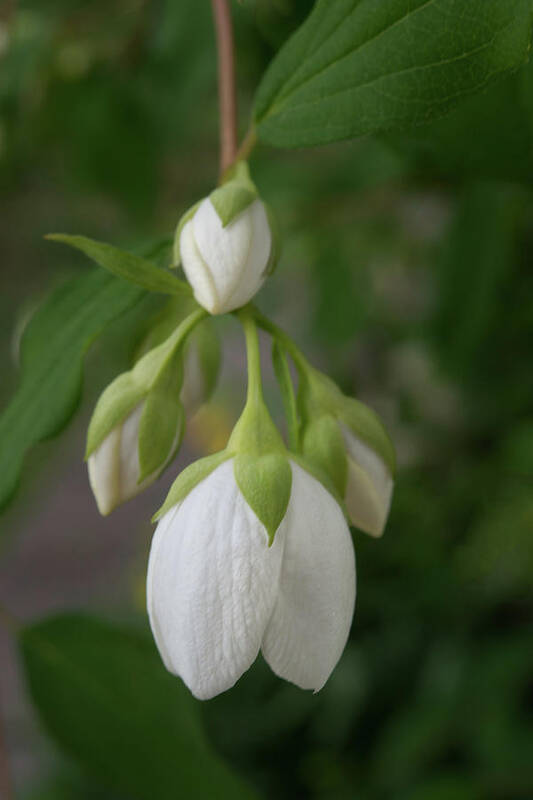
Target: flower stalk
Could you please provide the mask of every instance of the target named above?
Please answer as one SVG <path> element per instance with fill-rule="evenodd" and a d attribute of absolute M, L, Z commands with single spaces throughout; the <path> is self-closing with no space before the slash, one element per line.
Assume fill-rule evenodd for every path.
<path fill-rule="evenodd" d="M 218 83 L 220 114 L 220 173 L 223 174 L 235 160 L 237 149 L 237 100 L 236 95 L 235 72 L 234 40 L 231 13 L 228 0 L 212 0 L 212 7 L 217 44 L 218 60 Z"/>

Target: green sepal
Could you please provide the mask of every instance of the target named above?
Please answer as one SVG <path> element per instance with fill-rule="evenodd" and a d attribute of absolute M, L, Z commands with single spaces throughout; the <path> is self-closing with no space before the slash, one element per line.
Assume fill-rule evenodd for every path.
<path fill-rule="evenodd" d="M 390 437 L 377 414 L 367 406 L 354 398 L 343 397 L 343 401 L 337 412 L 338 419 L 377 454 L 381 457 L 390 471 L 393 478 L 396 470 L 396 458 L 394 446 Z"/>
<path fill-rule="evenodd" d="M 180 239 L 183 229 L 187 223 L 191 220 L 201 204 L 204 200 L 200 200 L 193 205 L 180 219 L 176 228 L 173 246 L 173 256 L 171 268 L 177 268 L 181 265 L 180 244 Z"/>
<path fill-rule="evenodd" d="M 145 398 L 155 384 L 160 374 L 174 354 L 182 345 L 194 326 L 206 313 L 199 309 L 184 320 L 165 342 L 153 349 L 140 359 L 132 370 L 119 376 L 108 386 L 99 399 L 90 422 L 87 440 L 86 459 L 93 453 L 115 426 L 121 423 L 139 402 Z"/>
<path fill-rule="evenodd" d="M 257 457 L 269 453 L 285 453 L 286 449 L 282 438 L 271 418 L 267 408 L 262 400 L 257 402 L 247 402 L 241 416 L 235 426 L 228 442 L 227 449 L 234 453 L 253 455 Z"/>
<path fill-rule="evenodd" d="M 183 296 L 170 298 L 162 309 L 149 320 L 144 333 L 139 343 L 135 349 L 135 362 L 143 356 L 155 347 L 165 342 L 182 321 L 199 306 L 192 297 Z"/>
<path fill-rule="evenodd" d="M 175 295 L 191 295 L 191 287 L 183 281 L 178 280 L 174 275 L 163 270 L 150 261 L 108 244 L 93 240 L 83 236 L 60 234 L 49 234 L 45 238 L 52 241 L 66 244 L 82 252 L 98 264 L 113 274 L 145 289 L 154 292 Z"/>
<path fill-rule="evenodd" d="M 291 493 L 292 481 L 292 471 L 287 457 L 279 453 L 269 453 L 259 457 L 247 454 L 240 454 L 235 457 L 234 464 L 234 473 L 236 481 L 246 501 L 261 523 L 266 527 L 270 547 L 273 543 L 274 537 L 286 513 Z"/>
<path fill-rule="evenodd" d="M 277 219 L 269 205 L 264 203 L 265 210 L 271 235 L 271 248 L 268 263 L 265 271 L 267 275 L 271 275 L 275 270 L 279 261 L 281 250 L 281 238 Z"/>
<path fill-rule="evenodd" d="M 339 424 L 332 416 L 328 414 L 313 418 L 305 428 L 302 439 L 302 453 L 307 460 L 316 465 L 329 476 L 339 495 L 344 498 L 346 489 L 348 469 L 346 450 Z"/>
<path fill-rule="evenodd" d="M 239 215 L 257 199 L 258 193 L 256 188 L 250 177 L 248 166 L 246 162 L 238 162 L 233 170 L 225 176 L 223 184 L 213 191 L 209 197 L 224 227 L 226 227 Z"/>
<path fill-rule="evenodd" d="M 377 454 L 381 457 L 393 476 L 395 471 L 395 453 L 393 444 L 388 434 L 376 413 L 360 401 L 344 395 L 336 384 L 328 377 L 314 368 L 309 367 L 299 386 L 298 399 L 298 406 L 304 420 L 308 423 L 312 418 L 329 413 L 345 425 Z"/>
<path fill-rule="evenodd" d="M 138 445 L 139 475 L 138 484 L 142 483 L 147 477 L 162 471 L 179 448 L 184 433 L 184 410 L 179 398 L 183 377 L 183 355 L 179 350 L 175 357 L 171 359 L 159 375 L 147 396 L 139 424 Z"/>
<path fill-rule="evenodd" d="M 217 453 L 201 459 L 193 463 L 183 470 L 172 485 L 164 503 L 152 518 L 152 522 L 156 522 L 163 516 L 173 507 L 180 502 L 202 481 L 206 478 L 219 466 L 227 460 L 231 458 L 233 454 L 226 449 Z"/>

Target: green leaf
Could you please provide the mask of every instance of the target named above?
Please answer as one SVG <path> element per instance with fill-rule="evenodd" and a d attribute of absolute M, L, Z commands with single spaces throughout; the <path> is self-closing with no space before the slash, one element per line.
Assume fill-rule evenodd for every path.
<path fill-rule="evenodd" d="M 150 261 L 117 248 L 111 245 L 80 236 L 61 234 L 49 234 L 46 238 L 52 241 L 61 242 L 81 251 L 98 264 L 115 275 L 149 291 L 175 295 L 190 294 L 190 287 L 184 282 L 179 280 L 169 273 L 159 268 Z"/>
<path fill-rule="evenodd" d="M 200 482 L 206 478 L 220 465 L 225 461 L 231 458 L 234 455 L 226 449 L 215 454 L 206 457 L 191 464 L 184 470 L 180 474 L 171 487 L 163 506 L 158 510 L 152 519 L 153 523 L 157 521 L 169 511 L 174 506 L 186 497 Z"/>
<path fill-rule="evenodd" d="M 100 270 L 91 271 L 68 282 L 53 293 L 37 311 L 27 326 L 21 342 L 21 381 L 11 401 L 0 417 L 0 508 L 6 505 L 17 485 L 25 455 L 35 444 L 60 432 L 74 411 L 80 394 L 83 356 L 92 342 L 104 329 L 111 322 L 142 299 L 145 292 Z"/>
<path fill-rule="evenodd" d="M 528 59 L 533 9 L 529 0 L 471 0 L 466 5 L 465 0 L 380 0 L 318 0 L 313 11 L 304 24 L 282 49 L 265 74 L 256 98 L 254 116 L 260 139 L 273 145 L 291 147 L 316 145 L 424 122 L 451 109 L 462 96 L 479 90 L 495 75 L 518 67 Z"/>
<path fill-rule="evenodd" d="M 198 715 L 198 706 L 178 679 L 166 672 L 150 639 L 143 633 L 121 628 L 85 615 L 71 614 L 45 620 L 22 630 L 19 641 L 26 675 L 32 698 L 47 729 L 60 746 L 91 773 L 114 789 L 139 800 L 173 800 L 177 797 L 211 798 L 216 785 L 216 796 L 222 798 L 250 798 L 255 796 L 242 781 L 229 770 L 215 754 L 206 740 Z"/>
<path fill-rule="evenodd" d="M 275 534 L 285 515 L 290 498 L 292 482 L 292 471 L 287 457 L 278 453 L 270 453 L 260 457 L 246 454 L 236 456 L 234 462 L 234 472 L 237 483 L 246 501 L 257 517 L 262 522 L 266 529 L 269 537 L 269 546 L 273 543 Z"/>
<path fill-rule="evenodd" d="M 278 342 L 274 341 L 272 347 L 272 360 L 277 381 L 281 392 L 287 425 L 289 446 L 290 450 L 298 450 L 299 442 L 299 420 L 294 389 L 287 360 L 286 352 Z"/>

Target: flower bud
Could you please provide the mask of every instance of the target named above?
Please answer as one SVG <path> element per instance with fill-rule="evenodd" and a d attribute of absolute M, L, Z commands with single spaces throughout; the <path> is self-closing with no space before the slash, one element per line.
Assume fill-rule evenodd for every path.
<path fill-rule="evenodd" d="M 190 210 L 181 221 L 176 235 L 175 250 L 198 303 L 212 314 L 222 314 L 238 308 L 250 301 L 260 288 L 272 266 L 275 248 L 268 211 L 257 195 L 257 190 L 249 178 L 246 165 L 242 164 L 234 177 Z"/>
<path fill-rule="evenodd" d="M 184 419 L 179 415 L 173 441 L 166 456 L 155 470 L 142 479 L 139 455 L 139 429 L 145 406 L 144 400 L 132 410 L 121 423 L 115 426 L 88 459 L 89 481 L 100 512 L 105 517 L 118 506 L 137 495 L 154 482 L 171 459 L 181 438 Z"/>

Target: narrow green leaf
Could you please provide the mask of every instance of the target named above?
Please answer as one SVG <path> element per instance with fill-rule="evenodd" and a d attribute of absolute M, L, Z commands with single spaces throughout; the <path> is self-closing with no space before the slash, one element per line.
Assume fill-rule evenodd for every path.
<path fill-rule="evenodd" d="M 115 275 L 149 291 L 175 295 L 190 294 L 190 287 L 184 282 L 179 280 L 171 274 L 161 269 L 150 261 L 117 248 L 109 244 L 100 242 L 81 236 L 61 234 L 49 234 L 46 238 L 52 241 L 61 242 L 81 251 L 98 264 Z"/>
<path fill-rule="evenodd" d="M 292 482 L 292 471 L 287 457 L 278 453 L 270 453 L 260 457 L 252 455 L 236 455 L 234 463 L 234 472 L 237 483 L 246 501 L 257 517 L 263 524 L 267 531 L 270 545 L 273 541 L 275 534 L 285 515 L 290 498 Z"/>
<path fill-rule="evenodd" d="M 528 59 L 533 9 L 529 0 L 404 0 L 319 0 L 303 25 L 281 50 L 267 71 L 257 93 L 254 114 L 259 137 L 265 142 L 286 147 L 311 146 L 424 122 L 449 110 L 462 96 L 479 90 L 495 75 L 517 68 Z"/>
<path fill-rule="evenodd" d="M 100 270 L 91 270 L 86 274 L 72 279 L 52 294 L 33 316 L 23 336 L 21 344 L 21 377 L 19 386 L 9 404 L 0 416 L 0 508 L 4 507 L 15 490 L 26 452 L 39 442 L 58 433 L 66 424 L 77 404 L 81 386 L 83 356 L 92 342 L 106 326 L 144 297 L 143 291 Z"/>
<path fill-rule="evenodd" d="M 277 341 L 274 341 L 272 347 L 272 360 L 276 377 L 282 397 L 287 425 L 289 449 L 297 451 L 299 446 L 299 420 L 295 395 L 285 350 L 280 345 Z"/>
<path fill-rule="evenodd" d="M 60 746 L 94 776 L 116 790 L 138 800 L 174 800 L 179 797 L 212 799 L 214 790 L 217 798 L 251 798 L 255 795 L 213 752 L 203 732 L 196 703 L 180 681 L 166 671 L 150 638 L 143 633 L 121 628 L 89 616 L 72 614 L 52 618 L 23 629 L 19 641 L 26 675 L 32 698 L 47 729 Z"/>

